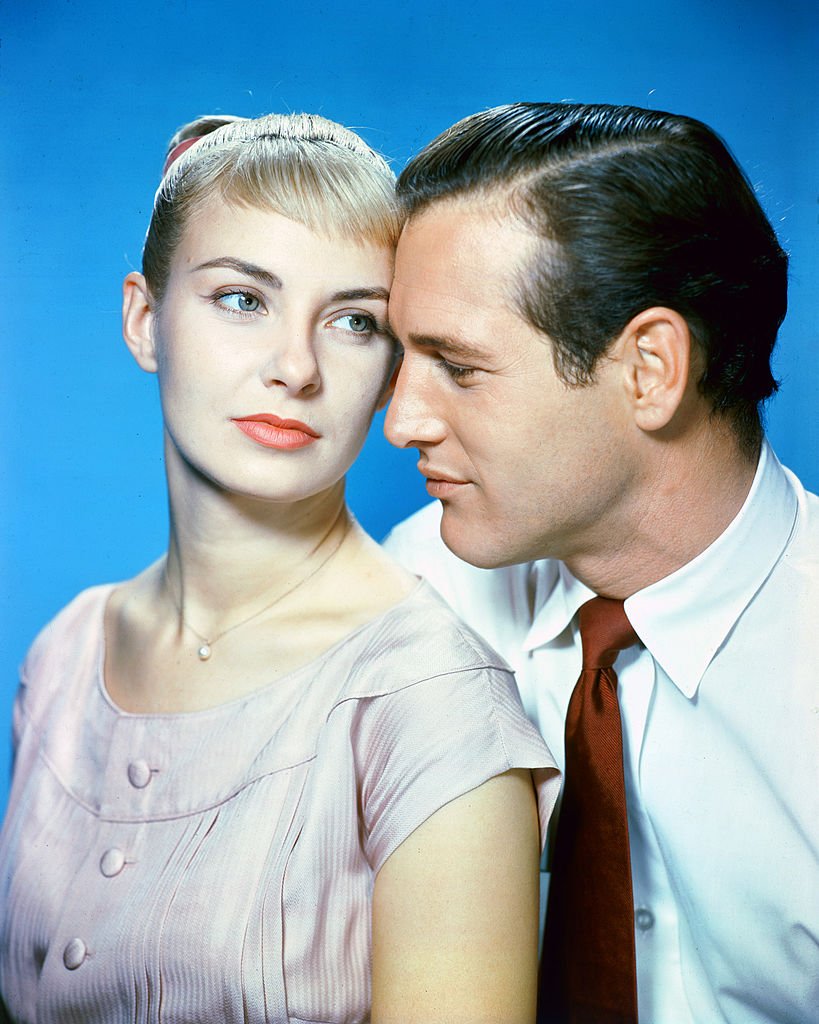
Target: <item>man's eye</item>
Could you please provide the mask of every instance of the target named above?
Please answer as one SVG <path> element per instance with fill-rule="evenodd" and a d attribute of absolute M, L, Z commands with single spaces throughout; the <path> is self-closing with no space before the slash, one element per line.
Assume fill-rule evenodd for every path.
<path fill-rule="evenodd" d="M 471 367 L 454 364 L 442 358 L 440 362 L 443 369 L 449 376 L 455 380 L 463 380 L 475 373 L 475 368 Z"/>
<path fill-rule="evenodd" d="M 353 314 L 345 314 L 330 321 L 331 325 L 357 334 L 374 333 L 378 330 L 378 326 L 373 318 L 364 314 L 357 313 Z"/>
<path fill-rule="evenodd" d="M 233 291 L 218 295 L 216 301 L 221 305 L 235 312 L 250 313 L 258 311 L 261 306 L 260 299 L 251 293 L 240 291 Z"/>

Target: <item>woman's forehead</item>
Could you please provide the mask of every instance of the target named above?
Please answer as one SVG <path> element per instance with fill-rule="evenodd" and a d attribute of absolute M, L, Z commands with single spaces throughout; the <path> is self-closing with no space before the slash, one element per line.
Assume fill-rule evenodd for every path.
<path fill-rule="evenodd" d="M 181 272 L 221 268 L 235 270 L 264 283 L 276 278 L 280 287 L 297 281 L 318 280 L 337 283 L 337 290 L 388 290 L 393 270 L 393 248 L 365 239 L 344 237 L 328 232 L 319 232 L 277 211 L 247 205 L 239 206 L 222 202 L 216 196 L 203 205 L 187 220 L 173 260 L 174 271 Z"/>

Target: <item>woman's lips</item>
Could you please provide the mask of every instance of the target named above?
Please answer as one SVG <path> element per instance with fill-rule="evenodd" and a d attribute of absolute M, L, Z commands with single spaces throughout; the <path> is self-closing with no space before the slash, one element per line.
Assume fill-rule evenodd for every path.
<path fill-rule="evenodd" d="M 313 443 L 322 436 L 302 422 L 291 419 L 283 419 L 271 414 L 264 413 L 233 419 L 237 427 L 247 436 L 257 443 L 265 447 L 283 450 L 300 449 Z"/>

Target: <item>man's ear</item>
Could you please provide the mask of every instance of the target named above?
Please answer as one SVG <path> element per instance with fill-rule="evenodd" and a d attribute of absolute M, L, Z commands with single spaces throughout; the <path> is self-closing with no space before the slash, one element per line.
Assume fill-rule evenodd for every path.
<path fill-rule="evenodd" d="M 617 344 L 621 357 L 628 397 L 637 427 L 646 431 L 656 431 L 668 426 L 679 409 L 689 384 L 693 342 L 688 325 L 684 318 L 674 310 L 663 307 L 653 307 L 643 311 L 632 319 L 621 334 Z"/>
<path fill-rule="evenodd" d="M 126 344 L 140 367 L 147 372 L 155 373 L 157 369 L 157 361 L 154 337 L 155 321 L 155 304 L 144 276 L 137 272 L 131 272 L 125 278 L 123 284 L 123 299 L 122 314 L 123 334 Z"/>

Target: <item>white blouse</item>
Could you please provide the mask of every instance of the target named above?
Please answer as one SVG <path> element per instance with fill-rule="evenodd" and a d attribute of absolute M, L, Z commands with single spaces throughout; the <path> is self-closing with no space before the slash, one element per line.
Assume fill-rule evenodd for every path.
<path fill-rule="evenodd" d="M 113 704 L 104 687 L 104 612 L 111 585 L 81 593 L 39 636 L 25 662 L 15 714 L 16 765 L 9 807 L 0 840 L 0 989 L 14 1021 L 65 1024 L 308 1022 L 356 1022 L 370 1019 L 371 896 L 374 877 L 390 853 L 437 808 L 515 766 L 535 769 L 543 834 L 557 794 L 558 778 L 551 755 L 521 709 L 511 672 L 497 655 L 457 620 L 426 584 L 420 584 L 404 601 L 343 639 L 315 661 L 239 700 L 195 713 L 159 715 L 126 714 Z"/>

